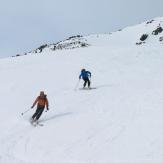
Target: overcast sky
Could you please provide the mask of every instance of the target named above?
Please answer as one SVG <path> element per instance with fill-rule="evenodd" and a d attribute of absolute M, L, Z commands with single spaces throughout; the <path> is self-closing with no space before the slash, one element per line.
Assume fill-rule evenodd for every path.
<path fill-rule="evenodd" d="M 62 40 L 70 36 L 79 34 L 84 35 L 95 33 L 104 33 L 111 32 L 129 25 L 133 25 L 158 16 L 163 16 L 163 0 L 0 0 L 0 57 L 12 56 L 13 55 L 30 51 L 45 43 L 54 43 L 58 41 Z"/>

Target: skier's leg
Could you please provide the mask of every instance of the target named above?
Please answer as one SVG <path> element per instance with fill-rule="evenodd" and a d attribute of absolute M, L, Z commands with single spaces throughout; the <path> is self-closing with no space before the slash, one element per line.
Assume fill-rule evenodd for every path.
<path fill-rule="evenodd" d="M 40 108 L 39 112 L 36 117 L 36 120 L 38 120 L 42 114 L 44 110 L 44 108 Z"/>
<path fill-rule="evenodd" d="M 90 85 L 91 83 L 88 77 L 88 88 L 90 88 Z"/>
<path fill-rule="evenodd" d="M 37 108 L 35 113 L 33 114 L 32 119 L 34 120 L 39 112 L 39 108 Z"/>
<path fill-rule="evenodd" d="M 87 84 L 88 82 L 88 89 L 90 86 L 90 82 L 89 78 L 86 78 L 84 79 L 85 83 L 84 83 L 85 85 L 84 88 Z"/>
<path fill-rule="evenodd" d="M 84 80 L 83 88 L 85 88 L 86 84 L 87 84 L 87 80 L 86 79 L 82 79 Z"/>

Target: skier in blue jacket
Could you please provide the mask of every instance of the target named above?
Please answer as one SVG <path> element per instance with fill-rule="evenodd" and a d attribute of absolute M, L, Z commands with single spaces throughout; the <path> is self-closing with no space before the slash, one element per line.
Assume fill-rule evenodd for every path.
<path fill-rule="evenodd" d="M 80 80 L 81 78 L 85 81 L 84 82 L 83 88 L 85 88 L 85 87 L 88 82 L 88 88 L 90 88 L 90 85 L 91 83 L 89 78 L 91 78 L 91 72 L 87 71 L 84 69 L 83 70 L 82 68 L 81 73 L 79 77 Z"/>

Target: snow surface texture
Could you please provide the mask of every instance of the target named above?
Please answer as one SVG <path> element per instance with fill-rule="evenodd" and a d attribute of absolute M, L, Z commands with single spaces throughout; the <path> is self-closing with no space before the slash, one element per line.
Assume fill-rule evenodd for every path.
<path fill-rule="evenodd" d="M 151 32 L 157 28 L 158 24 L 162 22 L 163 18 L 158 18 L 150 24 L 144 23 L 136 26 L 130 27 L 110 35 L 98 35 L 87 36 L 89 47 L 70 50 L 44 51 L 39 55 L 29 55 L 20 57 L 4 59 L 0 59 L 0 67 L 1 81 L 0 88 L 1 92 L 0 127 L 0 163 L 163 163 L 163 86 L 162 88 L 163 79 L 162 73 L 163 67 L 163 46 L 159 39 L 162 33 L 157 36 L 151 35 L 146 42 L 147 43 L 140 46 L 134 45 L 143 33 Z M 39 122 L 45 125 L 34 127 L 29 123 L 30 116 L 34 113 L 35 109 L 31 110 L 22 117 L 21 113 L 30 107 L 35 99 L 38 95 L 40 90 L 44 90 L 47 94 L 50 105 L 50 111 L 43 114 Z M 81 68 L 86 68 L 92 72 L 92 86 L 98 89 L 84 90 L 74 89 L 78 81 L 78 78 Z M 78 88 L 82 87 L 83 81 L 81 81 Z"/>

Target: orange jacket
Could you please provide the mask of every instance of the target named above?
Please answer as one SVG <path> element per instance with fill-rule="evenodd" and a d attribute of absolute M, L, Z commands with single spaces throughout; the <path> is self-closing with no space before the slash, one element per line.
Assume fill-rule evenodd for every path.
<path fill-rule="evenodd" d="M 33 104 L 32 108 L 33 107 L 37 104 L 37 106 L 40 106 L 45 107 L 45 105 L 48 110 L 49 105 L 48 100 L 45 95 L 45 97 L 38 96 Z"/>

